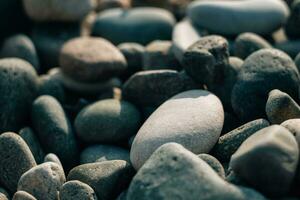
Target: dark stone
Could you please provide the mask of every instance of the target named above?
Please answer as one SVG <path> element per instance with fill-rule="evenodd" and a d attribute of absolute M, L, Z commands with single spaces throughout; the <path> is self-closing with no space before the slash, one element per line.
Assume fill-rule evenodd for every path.
<path fill-rule="evenodd" d="M 37 200 L 35 197 L 28 193 L 24 191 L 17 191 L 14 195 L 12 200 Z"/>
<path fill-rule="evenodd" d="M 39 96 L 43 95 L 47 95 L 52 96 L 57 99 L 60 103 L 64 103 L 66 98 L 65 90 L 63 86 L 62 80 L 60 79 L 59 74 L 45 74 L 47 75 L 40 76 L 39 88 L 38 92 Z"/>
<path fill-rule="evenodd" d="M 88 185 L 79 181 L 78 181 L 74 180 L 76 181 L 69 181 L 62 185 L 61 190 L 60 188 L 59 199 L 62 200 L 76 200 L 74 199 L 83 200 L 96 200 L 98 199 L 93 189 Z"/>
<path fill-rule="evenodd" d="M 300 38 L 300 1 L 298 0 L 294 0 L 292 4 L 291 5 L 291 14 L 289 17 L 285 26 L 285 31 L 286 35 L 290 38 Z"/>

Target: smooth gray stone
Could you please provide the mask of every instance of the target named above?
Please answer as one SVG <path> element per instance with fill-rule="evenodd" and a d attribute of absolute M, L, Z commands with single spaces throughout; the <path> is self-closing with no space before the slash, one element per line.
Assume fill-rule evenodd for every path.
<path fill-rule="evenodd" d="M 51 153 L 47 154 L 44 158 L 44 163 L 48 162 L 52 162 L 57 164 L 63 168 L 63 166 L 60 160 L 55 154 Z"/>
<path fill-rule="evenodd" d="M 9 200 L 10 199 L 9 195 L 7 191 L 0 187 L 0 200 Z"/>
<path fill-rule="evenodd" d="M 295 175 L 299 157 L 299 148 L 296 140 L 291 132 L 287 129 L 278 125 L 274 125 L 263 129 L 248 138 L 232 156 L 230 162 L 230 168 L 240 177 L 255 188 L 267 195 L 273 197 L 278 197 L 287 194 L 289 190 Z"/>
<path fill-rule="evenodd" d="M 246 122 L 260 118 L 266 118 L 265 107 L 269 92 L 274 89 L 278 89 L 289 94 L 293 97 L 298 97 L 299 74 L 298 70 L 293 61 L 289 56 L 280 50 L 272 49 L 262 49 L 252 54 L 246 59 L 238 76 L 238 79 L 232 91 L 231 103 L 234 111 L 241 121 Z"/>
<path fill-rule="evenodd" d="M 9 38 L 5 39 L 5 40 L 2 45 L 0 52 L 0 56 L 3 58 L 11 57 L 15 57 L 23 59 L 30 63 L 34 67 L 36 71 L 39 71 L 40 66 L 39 65 L 39 60 L 36 49 L 31 39 L 27 36 L 23 34 L 18 34 L 16 35 L 10 36 Z"/>
<path fill-rule="evenodd" d="M 9 192 L 13 194 L 17 189 L 18 182 L 23 173 L 35 166 L 36 166 L 36 162 L 29 148 L 24 140 L 18 135 L 14 133 L 10 132 L 0 134 L 0 175 L 1 173 L 0 180 L 0 184 L 4 186 Z"/>
<path fill-rule="evenodd" d="M 168 11 L 160 8 L 142 7 L 143 8 L 121 9 L 110 9 L 102 12 L 98 14 L 93 25 L 92 30 L 92 36 L 99 36 L 107 39 L 116 45 L 121 43 L 128 42 L 133 42 L 145 45 L 152 41 L 157 40 L 170 40 L 171 38 L 173 27 L 176 23 L 173 15 Z"/>
<path fill-rule="evenodd" d="M 190 4 L 187 11 L 187 14 L 193 23 L 198 26 L 206 29 L 211 32 L 226 35 L 236 35 L 245 32 L 252 32 L 263 35 L 267 35 L 273 32 L 282 26 L 286 21 L 289 15 L 289 10 L 287 6 L 283 1 L 273 0 L 263 0 L 265 1 L 257 0 L 231 1 L 195 1 Z"/>
<path fill-rule="evenodd" d="M 223 126 L 224 118 L 224 114 L 223 107 L 219 99 L 211 93 L 203 90 L 190 90 L 176 95 L 161 105 L 146 121 L 137 133 L 132 145 L 130 155 L 131 161 L 135 169 L 139 169 L 157 148 L 166 143 L 171 142 L 177 142 L 193 152 L 198 154 L 203 153 L 208 153 L 213 148 L 219 137 Z"/>
<path fill-rule="evenodd" d="M 18 186 L 18 191 L 25 191 L 31 194 L 35 197 L 40 200 L 56 200 L 58 197 L 59 191 L 61 187 L 66 180 L 64 172 L 62 168 L 58 164 L 51 162 L 47 162 L 34 167 L 29 170 L 22 175 L 19 181 Z"/>
<path fill-rule="evenodd" d="M 268 100 L 267 101 L 265 110 L 269 120 L 272 124 L 280 124 L 285 121 L 289 119 L 298 118 L 300 118 L 300 106 L 286 93 L 279 91 L 281 90 L 274 89 L 276 90 L 272 90 L 269 94 Z"/>
<path fill-rule="evenodd" d="M 208 164 L 221 178 L 225 179 L 225 171 L 221 163 L 214 157 L 208 154 L 199 154 L 198 157 L 200 158 Z"/>
<path fill-rule="evenodd" d="M 243 33 L 239 35 L 238 36 L 235 40 L 234 45 L 234 55 L 242 59 L 245 59 L 250 55 L 256 51 L 261 49 L 268 48 L 272 48 L 272 45 L 262 37 L 254 33 L 253 33 L 247 32 L 249 33 Z"/>
<path fill-rule="evenodd" d="M 193 44 L 199 40 L 201 36 L 199 32 L 196 30 L 188 19 L 186 19 L 182 21 L 176 24 L 176 25 L 174 28 L 172 36 L 173 47 L 172 49 L 174 54 L 179 61 L 182 62 L 183 55 L 186 50 Z"/>
<path fill-rule="evenodd" d="M 82 164 L 98 162 L 106 161 L 111 160 L 124 160 L 130 162 L 130 157 L 129 152 L 128 150 L 117 146 L 108 145 L 104 145 L 98 144 L 100 145 L 96 145 L 90 146 L 86 148 L 81 152 L 80 159 L 80 163 Z"/>
<path fill-rule="evenodd" d="M 59 195 L 59 200 L 74 200 L 78 199 L 79 200 L 96 200 L 98 199 L 93 189 L 88 185 L 79 181 L 75 181 L 69 181 L 62 185 Z"/>
<path fill-rule="evenodd" d="M 231 157 L 245 140 L 249 137 L 254 134 L 261 129 L 262 129 L 270 125 L 268 121 L 264 119 L 259 119 L 247 123 L 227 133 L 220 137 L 217 143 L 214 147 L 211 153 L 215 157 L 222 162 L 229 162 Z"/>
<path fill-rule="evenodd" d="M 24 191 L 17 191 L 14 195 L 12 200 L 37 200 L 35 197 L 28 193 Z"/>
<path fill-rule="evenodd" d="M 19 134 L 23 139 L 26 143 L 30 149 L 34 157 L 37 164 L 39 164 L 43 162 L 44 156 L 45 155 L 43 150 L 37 137 L 31 128 L 27 127 L 25 127 L 19 131 Z"/>
<path fill-rule="evenodd" d="M 137 173 L 130 184 L 127 195 L 127 200 L 151 200 L 155 199 L 166 200 L 174 199 L 195 200 L 213 200 L 217 199 L 221 200 L 225 200 L 229 199 L 234 200 L 261 200 L 265 199 L 261 194 L 251 189 L 241 187 L 237 187 L 224 181 L 208 164 L 197 156 L 186 149 L 182 146 L 176 143 L 167 143 L 156 150 L 142 168 Z"/>
<path fill-rule="evenodd" d="M 65 0 L 61 1 L 53 0 L 42 0 L 44 1 L 36 0 L 23 0 L 24 9 L 29 17 L 33 20 L 37 22 L 61 21 L 63 22 L 78 21 L 82 19 L 91 11 L 95 8 L 96 4 L 96 0 Z"/>

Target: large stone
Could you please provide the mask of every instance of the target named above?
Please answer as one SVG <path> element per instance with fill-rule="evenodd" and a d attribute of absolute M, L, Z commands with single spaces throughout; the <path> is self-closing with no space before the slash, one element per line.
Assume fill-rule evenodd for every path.
<path fill-rule="evenodd" d="M 157 148 L 166 143 L 171 142 L 177 142 L 193 152 L 198 154 L 203 153 L 208 153 L 216 143 L 220 135 L 223 126 L 224 118 L 224 113 L 222 105 L 219 99 L 211 93 L 203 90 L 190 90 L 177 95 L 168 100 L 157 109 L 146 121 L 140 129 L 133 142 L 130 154 L 132 164 L 138 170 Z"/>
<path fill-rule="evenodd" d="M 299 157 L 299 149 L 295 137 L 285 128 L 278 125 L 274 125 L 263 129 L 251 136 L 245 141 L 231 158 L 230 163 L 230 168 L 240 177 L 255 188 L 268 195 L 274 197 L 286 194 L 289 190 L 295 175 Z"/>
<path fill-rule="evenodd" d="M 231 1 L 213 1 L 205 0 L 207 1 L 198 0 L 200 1 L 195 1 L 190 4 L 187 12 L 189 17 L 194 24 L 198 26 L 206 29 L 214 33 L 225 35 L 236 35 L 245 32 L 252 32 L 263 35 L 267 35 L 273 32 L 282 26 L 286 21 L 289 15 L 289 10 L 287 6 L 283 1 L 273 0 L 267 0 L 263 1 L 259 0 Z"/>
<path fill-rule="evenodd" d="M 175 21 L 174 17 L 171 13 L 166 10 L 157 8 L 143 7 L 145 8 L 135 8 L 127 10 L 121 9 L 111 9 L 102 12 L 98 14 L 93 25 L 92 31 L 92 35 L 102 37 L 107 39 L 113 43 L 118 44 L 126 42 L 132 42 L 139 43 L 145 45 L 152 41 L 157 40 L 170 40 L 171 38 L 173 27 L 175 25 Z"/>
<path fill-rule="evenodd" d="M 250 55 L 245 61 L 239 74 L 238 79 L 233 89 L 231 101 L 234 111 L 241 120 L 246 122 L 260 118 L 265 118 L 265 107 L 269 92 L 274 89 L 278 89 L 289 94 L 293 97 L 298 97 L 299 73 L 292 59 L 282 51 L 274 49 L 262 49 Z"/>
<path fill-rule="evenodd" d="M 216 172 L 204 161 L 180 145 L 175 143 L 169 143 L 162 146 L 156 150 L 145 164 L 137 173 L 130 184 L 127 195 L 127 200 L 151 200 L 155 199 L 166 200 L 175 199 L 196 200 L 213 200 L 217 199 L 224 200 L 228 199 L 235 200 L 261 200 L 265 199 L 263 196 L 251 189 L 241 187 L 237 187 L 228 183 L 218 176 Z"/>

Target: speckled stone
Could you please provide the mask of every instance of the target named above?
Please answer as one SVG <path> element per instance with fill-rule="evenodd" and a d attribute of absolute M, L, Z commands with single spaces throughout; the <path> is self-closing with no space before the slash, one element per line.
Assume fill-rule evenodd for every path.
<path fill-rule="evenodd" d="M 83 164 L 90 163 L 107 161 L 112 160 L 124 160 L 130 162 L 130 158 L 129 151 L 123 148 L 117 146 L 107 145 L 99 145 L 101 144 L 97 145 L 90 146 L 86 148 L 81 152 L 80 159 L 80 163 Z"/>
<path fill-rule="evenodd" d="M 78 180 L 82 182 L 87 184 L 93 188 L 98 198 L 104 200 L 110 200 L 116 198 L 123 190 L 127 188 L 134 174 L 134 171 L 130 164 L 125 161 L 119 160 L 115 160 L 111 161 L 107 161 L 80 165 L 72 169 L 67 177 L 68 181 L 73 180 Z"/>
<path fill-rule="evenodd" d="M 90 37 L 81 37 L 70 40 L 64 44 L 61 50 L 59 63 L 63 73 L 75 81 L 91 83 L 98 82 L 102 82 L 111 78 L 119 75 L 126 69 L 127 65 L 126 61 L 122 53 L 112 44 L 109 41 L 102 38 Z"/>
<path fill-rule="evenodd" d="M 47 154 L 44 158 L 44 163 L 48 162 L 52 162 L 57 164 L 63 168 L 63 166 L 60 160 L 57 156 L 58 155 L 52 154 L 54 153 L 51 153 Z"/>
<path fill-rule="evenodd" d="M 169 143 L 162 146 L 156 150 L 145 164 L 137 173 L 130 184 L 127 195 L 127 200 L 141 200 L 166 199 L 205 200 L 221 199 L 242 200 L 261 200 L 265 199 L 262 195 L 251 189 L 235 186 L 226 182 L 203 160 L 180 145 L 175 143 Z"/>
<path fill-rule="evenodd" d="M 43 162 L 44 156 L 45 155 L 43 150 L 37 137 L 33 131 L 30 127 L 25 127 L 19 131 L 19 134 L 26 143 L 30 149 L 34 157 L 38 165 L 39 164 Z"/>
<path fill-rule="evenodd" d="M 11 57 L 15 57 L 23 59 L 30 63 L 37 70 L 35 71 L 39 71 L 39 59 L 34 45 L 31 39 L 27 36 L 23 34 L 19 34 L 11 36 L 4 41 L 1 47 L 0 54 L 1 57 L 4 58 Z"/>
<path fill-rule="evenodd" d="M 28 193 L 24 191 L 17 191 L 14 195 L 12 200 L 37 200 L 35 197 Z"/>
<path fill-rule="evenodd" d="M 300 118 L 300 106 L 286 93 L 282 92 L 279 90 L 275 89 L 270 92 L 269 95 L 266 105 L 266 113 L 270 122 L 274 124 L 279 124 L 289 119 L 298 118 Z"/>
<path fill-rule="evenodd" d="M 62 168 L 58 164 L 51 162 L 47 162 L 34 167 L 23 174 L 20 179 L 18 185 L 18 191 L 25 191 L 34 196 L 38 199 L 49 200 L 56 200 L 58 197 L 59 190 L 60 188 L 66 180 L 64 172 Z"/>
<path fill-rule="evenodd" d="M 0 116 L 0 132 L 11 131 L 18 131 L 25 125 L 28 120 L 30 109 L 32 102 L 37 94 L 38 77 L 32 65 L 25 61 L 21 59 L 15 58 L 0 59 L 0 95 L 1 93 L 0 108 L 1 111 Z"/>
<path fill-rule="evenodd" d="M 264 119 L 259 119 L 247 123 L 243 125 L 220 137 L 217 143 L 213 149 L 211 153 L 215 157 L 222 162 L 229 162 L 230 158 L 247 138 L 254 134 L 261 129 L 262 129 L 269 126 L 270 125 L 268 121 Z"/>
<path fill-rule="evenodd" d="M 98 101 L 84 108 L 78 115 L 75 120 L 74 124 L 76 131 L 78 137 L 83 141 L 92 143 L 99 142 L 110 143 L 125 140 L 136 133 L 140 125 L 140 114 L 136 107 L 130 103 L 126 101 L 121 101 L 113 99 L 107 99 Z"/>
<path fill-rule="evenodd" d="M 75 181 L 77 180 L 73 181 L 69 181 L 62 185 L 59 195 L 59 199 L 62 200 L 76 200 L 74 199 L 83 200 L 96 200 L 98 199 L 93 189 L 88 185 L 79 181 Z"/>
<path fill-rule="evenodd" d="M 208 154 L 199 154 L 198 157 L 200 158 L 208 164 L 221 178 L 225 179 L 225 171 L 221 163 L 214 157 Z"/>
<path fill-rule="evenodd" d="M 208 153 L 213 148 L 219 137 L 223 126 L 224 118 L 224 113 L 222 105 L 219 99 L 211 93 L 203 90 L 191 90 L 179 94 L 166 101 L 149 117 L 140 129 L 137 134 L 132 145 L 130 155 L 131 161 L 135 169 L 139 169 L 157 148 L 166 143 L 171 142 L 177 142 L 193 152 L 198 154 L 203 153 Z"/>
<path fill-rule="evenodd" d="M 266 48 L 272 48 L 271 44 L 262 37 L 254 33 L 243 33 L 239 35 L 238 36 L 235 40 L 234 45 L 234 52 L 235 56 L 240 57 L 238 58 L 244 59 L 246 58 L 253 53 L 258 50 Z"/>
<path fill-rule="evenodd" d="M 133 42 L 145 45 L 155 40 L 170 40 L 171 38 L 173 27 L 175 25 L 175 21 L 174 17 L 171 13 L 164 9 L 147 7 L 142 8 L 122 9 L 110 9 L 102 12 L 98 14 L 93 25 L 92 30 L 92 35 L 102 37 L 107 39 L 113 43 L 118 44 L 126 42 Z"/>
<path fill-rule="evenodd" d="M 233 110 L 240 119 L 245 122 L 261 118 L 265 118 L 265 107 L 269 92 L 274 89 L 278 89 L 289 94 L 293 97 L 298 97 L 299 73 L 292 59 L 282 51 L 274 49 L 262 49 L 250 55 L 245 61 L 239 74 L 238 79 L 233 89 L 231 99 Z"/>
<path fill-rule="evenodd" d="M 63 164 L 66 169 L 76 164 L 77 160 L 78 149 L 74 134 L 70 123 L 63 109 L 58 101 L 54 97 L 45 95 L 46 96 L 41 96 L 35 100 L 32 106 L 32 112 L 31 114 L 32 118 L 33 126 L 44 149 L 47 153 L 51 152 L 56 154 L 61 160 Z"/>
<path fill-rule="evenodd" d="M 284 127 L 278 125 L 274 125 L 263 129 L 248 138 L 232 156 L 230 162 L 230 168 L 240 177 L 257 189 L 269 196 L 276 197 L 284 195 L 288 192 L 295 175 L 299 157 L 299 151 L 297 142 L 293 135 Z"/>
<path fill-rule="evenodd" d="M 173 53 L 172 48 L 172 41 L 167 41 L 157 40 L 152 42 L 146 46 L 143 61 L 143 69 L 146 70 L 150 70 L 169 69 L 178 70 L 182 69 L 180 64 Z"/>
<path fill-rule="evenodd" d="M 62 1 L 52 0 L 23 0 L 24 9 L 29 17 L 33 20 L 37 22 L 59 21 L 66 22 L 79 21 L 82 19 L 91 11 L 95 8 L 96 4 L 96 0 L 66 0 Z"/>

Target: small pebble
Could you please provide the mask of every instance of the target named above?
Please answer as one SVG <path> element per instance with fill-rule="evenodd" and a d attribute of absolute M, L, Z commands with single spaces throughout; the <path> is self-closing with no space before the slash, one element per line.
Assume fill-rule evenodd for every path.
<path fill-rule="evenodd" d="M 214 157 L 208 154 L 199 154 L 198 157 L 200 158 L 208 164 L 221 178 L 225 179 L 225 172 L 223 167 L 221 163 Z"/>
<path fill-rule="evenodd" d="M 52 162 L 57 164 L 57 165 L 61 166 L 62 169 L 63 167 L 63 166 L 60 160 L 55 154 L 51 153 L 47 154 L 44 158 L 44 162 L 43 160 L 44 163 L 48 162 Z"/>
<path fill-rule="evenodd" d="M 12 200 L 37 200 L 35 197 L 28 193 L 24 191 L 17 191 L 14 195 Z"/>
<path fill-rule="evenodd" d="M 59 199 L 62 200 L 76 200 L 74 199 L 83 200 L 96 200 L 98 199 L 93 189 L 88 185 L 79 181 L 78 181 L 74 180 L 76 181 L 69 181 L 62 185 L 61 190 L 60 188 Z"/>
<path fill-rule="evenodd" d="M 52 74 L 46 74 L 48 75 L 44 75 L 40 76 L 39 81 L 39 87 L 38 92 L 39 96 L 46 95 L 52 96 L 57 99 L 60 103 L 64 103 L 65 99 L 66 99 L 65 88 L 63 87 L 63 83 L 59 76 L 59 74 L 55 74 L 51 75 Z"/>

